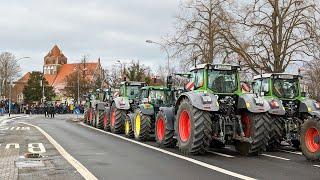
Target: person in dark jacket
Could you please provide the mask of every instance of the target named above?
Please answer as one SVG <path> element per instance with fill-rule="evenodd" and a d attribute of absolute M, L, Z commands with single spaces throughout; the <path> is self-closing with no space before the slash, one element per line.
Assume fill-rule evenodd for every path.
<path fill-rule="evenodd" d="M 51 103 L 49 109 L 50 117 L 53 118 L 54 118 L 55 114 L 55 106 L 52 104 Z"/>
<path fill-rule="evenodd" d="M 49 117 L 49 108 L 47 103 L 45 103 L 44 106 L 44 113 L 45 117 Z"/>

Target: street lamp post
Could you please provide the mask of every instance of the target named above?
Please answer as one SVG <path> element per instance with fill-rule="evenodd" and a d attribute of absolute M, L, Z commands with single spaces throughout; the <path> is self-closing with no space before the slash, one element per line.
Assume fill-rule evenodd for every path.
<path fill-rule="evenodd" d="M 168 72 L 168 76 L 170 73 L 170 57 L 168 49 L 164 46 L 166 45 L 161 44 L 161 43 L 150 40 L 146 40 L 146 43 L 155 44 L 159 45 L 160 47 L 164 49 L 167 55 L 167 62 Z"/>
<path fill-rule="evenodd" d="M 12 96 L 12 83 L 13 85 L 12 78 L 12 73 L 10 74 L 10 78 L 9 93 L 9 105 L 8 112 L 9 118 L 11 114 L 11 110 Z M 23 58 L 15 59 L 16 63 L 17 62 L 20 60 L 24 59 L 28 59 L 31 57 L 21 57 Z"/>

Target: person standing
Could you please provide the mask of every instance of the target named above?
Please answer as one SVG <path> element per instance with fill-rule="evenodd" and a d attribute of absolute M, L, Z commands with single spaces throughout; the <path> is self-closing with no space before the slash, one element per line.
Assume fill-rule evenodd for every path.
<path fill-rule="evenodd" d="M 49 112 L 50 110 L 50 117 L 53 118 L 54 118 L 55 114 L 55 106 L 52 104 L 50 104 L 49 110 L 50 108 Z"/>
<path fill-rule="evenodd" d="M 1 101 L 0 104 L 0 114 L 2 117 L 4 113 L 4 109 L 5 105 L 3 101 Z"/>
<path fill-rule="evenodd" d="M 46 102 L 44 105 L 44 113 L 45 117 L 49 117 L 49 112 L 48 114 L 49 109 L 48 108 L 48 104 Z"/>

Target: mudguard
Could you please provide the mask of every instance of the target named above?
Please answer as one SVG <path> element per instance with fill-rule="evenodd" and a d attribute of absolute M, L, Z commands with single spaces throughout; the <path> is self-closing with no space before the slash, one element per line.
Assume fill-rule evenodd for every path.
<path fill-rule="evenodd" d="M 96 109 L 99 110 L 104 110 L 106 105 L 106 103 L 104 102 L 98 102 L 96 105 Z"/>
<path fill-rule="evenodd" d="M 162 111 L 165 115 L 167 119 L 168 125 L 168 129 L 170 130 L 174 130 L 174 124 L 175 118 L 174 111 L 174 107 L 160 107 L 160 111 Z"/>
<path fill-rule="evenodd" d="M 282 101 L 276 98 L 272 98 L 271 96 L 271 98 L 265 97 L 265 99 L 268 103 L 270 106 L 270 108 L 268 112 L 269 114 L 278 115 L 285 115 L 286 112 L 284 107 Z M 273 102 L 277 102 L 279 106 L 278 108 L 272 108 L 272 107 L 271 103 Z"/>
<path fill-rule="evenodd" d="M 180 103 L 184 98 L 188 98 L 191 104 L 195 107 L 201 110 L 209 111 L 213 112 L 215 111 L 219 111 L 219 107 L 218 98 L 216 95 L 209 93 L 193 91 L 189 91 L 189 92 L 182 93 L 179 97 L 177 101 L 177 103 Z"/>
<path fill-rule="evenodd" d="M 150 116 L 154 115 L 154 109 L 153 105 L 149 104 L 141 104 L 140 103 L 139 108 L 142 114 L 148 115 Z"/>
<path fill-rule="evenodd" d="M 128 110 L 130 109 L 130 105 L 129 100 L 127 97 L 116 97 L 113 101 L 113 102 L 115 105 L 117 109 Z"/>
<path fill-rule="evenodd" d="M 305 98 L 300 101 L 299 112 L 302 113 L 308 113 L 312 115 L 320 118 L 320 109 L 317 109 L 316 105 L 317 101 L 314 100 L 309 98 Z"/>
<path fill-rule="evenodd" d="M 251 112 L 254 113 L 259 113 L 266 112 L 270 110 L 270 106 L 268 102 L 263 98 L 262 97 L 258 97 L 254 94 L 246 93 L 240 95 L 238 101 L 238 109 L 246 109 Z M 261 103 L 261 105 L 257 103 L 257 102 Z"/>

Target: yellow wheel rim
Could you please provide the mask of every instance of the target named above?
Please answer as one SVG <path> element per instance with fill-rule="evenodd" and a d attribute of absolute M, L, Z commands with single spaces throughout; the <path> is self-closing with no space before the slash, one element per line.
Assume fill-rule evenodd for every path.
<path fill-rule="evenodd" d="M 138 137 L 140 134 L 141 118 L 140 113 L 137 113 L 135 120 L 135 135 Z"/>
<path fill-rule="evenodd" d="M 125 123 L 125 134 L 128 135 L 129 133 L 130 126 L 128 118 Z"/>

